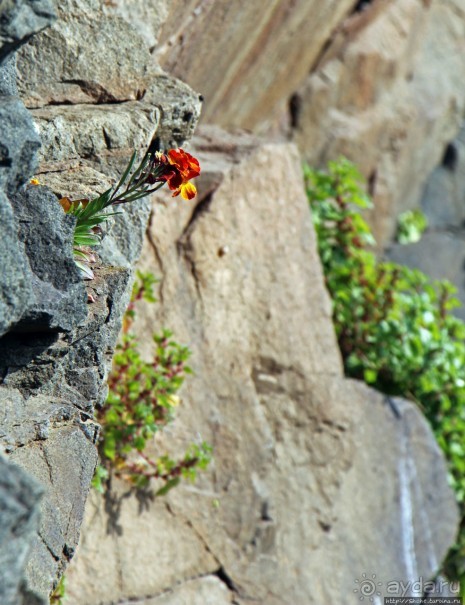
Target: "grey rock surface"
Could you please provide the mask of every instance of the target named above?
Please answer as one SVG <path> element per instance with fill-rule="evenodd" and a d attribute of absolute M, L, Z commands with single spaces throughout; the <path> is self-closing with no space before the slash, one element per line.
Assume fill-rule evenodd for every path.
<path fill-rule="evenodd" d="M 20 92 L 30 105 L 38 106 L 34 116 L 35 124 L 21 101 L 15 97 L 14 59 L 10 54 L 0 68 L 0 214 L 2 230 L 0 241 L 1 284 L 0 289 L 0 444 L 11 458 L 38 481 L 44 493 L 40 508 L 40 524 L 29 533 L 30 554 L 19 557 L 14 567 L 9 563 L 3 572 L 19 590 L 14 605 L 43 605 L 75 552 L 86 499 L 97 460 L 96 442 L 99 428 L 93 421 L 94 407 L 103 404 L 107 394 L 106 377 L 131 288 L 132 266 L 139 255 L 150 206 L 146 200 L 135 203 L 106 228 L 105 243 L 95 269 L 95 279 L 85 288 L 72 259 L 73 219 L 65 215 L 56 197 L 91 197 L 113 185 L 135 149 L 141 154 L 159 129 L 162 112 L 165 137 L 180 141 L 191 134 L 200 106 L 191 90 L 166 78 L 174 91 L 168 103 L 180 103 L 185 113 L 193 102 L 190 118 L 175 124 L 174 108 L 161 102 L 140 100 L 160 70 L 154 67 L 149 53 L 141 38 L 121 18 L 105 16 L 98 1 L 73 0 L 57 3 L 59 22 L 23 48 L 18 63 L 21 69 Z M 11 1 L 11 6 L 26 7 L 16 25 L 17 44 L 38 27 L 38 21 L 29 21 L 28 2 Z M 47 22 L 46 1 L 32 3 Z M 28 181 L 34 173 L 44 186 L 31 186 Z M 0 17 L 0 36 L 5 23 L 4 12 Z M 180 102 L 178 96 L 188 95 L 188 100 Z M 25 575 L 21 571 L 27 561 Z"/>
<path fill-rule="evenodd" d="M 32 275 L 23 243 L 18 239 L 18 223 L 8 196 L 14 193 L 29 180 L 37 166 L 37 154 L 40 144 L 40 140 L 34 128 L 32 118 L 21 101 L 13 96 L 17 92 L 15 80 L 15 59 L 13 55 L 9 55 L 0 66 L 0 210 L 2 230 L 2 237 L 0 241 L 0 273 L 2 277 L 0 285 L 0 336 L 17 323 L 29 307 L 33 298 L 31 283 Z M 3 26 L 7 27 L 6 18 Z"/>
<path fill-rule="evenodd" d="M 195 92 L 186 84 L 167 74 L 159 74 L 155 79 L 145 95 L 144 101 L 161 108 L 160 125 L 156 135 L 160 140 L 160 148 L 167 149 L 180 146 L 187 140 L 191 139 L 194 133 L 194 129 L 200 117 L 203 97 Z"/>
<path fill-rule="evenodd" d="M 440 164 L 431 173 L 426 183 L 419 206 L 428 220 L 428 228 L 418 243 L 401 246 L 397 244 L 390 246 L 385 255 L 393 260 L 421 270 L 434 279 L 449 279 L 457 288 L 457 295 L 463 306 L 453 310 L 454 314 L 465 321 L 465 129 L 463 125 L 457 136 L 446 145 Z"/>
<path fill-rule="evenodd" d="M 0 64 L 0 95 L 5 96 L 5 95 L 14 96 L 18 95 L 16 80 L 16 55 L 14 54 L 8 57 L 4 62 Z"/>
<path fill-rule="evenodd" d="M 84 285 L 73 259 L 72 245 L 75 222 L 73 217 L 65 215 L 56 197 L 44 187 L 30 185 L 26 189 L 11 196 L 11 200 L 18 224 L 18 239 L 24 246 L 32 276 L 32 292 L 33 300 L 29 302 L 27 311 L 15 327 L 15 331 L 46 331 L 51 330 L 68 331 L 85 320 L 87 313 L 87 296 Z"/>
<path fill-rule="evenodd" d="M 29 40 L 32 35 L 47 27 L 53 22 L 56 16 L 51 0 L 7 0 L 2 2 L 0 9 L 0 64 L 7 58 L 20 46 Z"/>
<path fill-rule="evenodd" d="M 465 238 L 463 234 L 447 230 L 425 232 L 418 243 L 404 245 L 396 244 L 391 246 L 386 252 L 386 257 L 391 260 L 422 271 L 434 279 L 447 279 L 458 287 L 457 297 L 465 304 Z M 465 307 L 454 308 L 454 314 L 465 320 Z"/>
<path fill-rule="evenodd" d="M 105 379 L 120 326 L 121 318 L 128 302 L 131 271 L 119 269 L 99 270 L 91 289 L 96 302 L 90 307 L 88 317 L 83 325 L 67 333 L 17 334 L 7 333 L 0 342 L 0 400 L 1 404 L 0 443 L 11 459 L 24 468 L 45 487 L 39 532 L 33 543 L 26 570 L 27 588 L 45 602 L 53 586 L 73 555 L 78 542 L 80 525 L 84 514 L 84 507 L 97 459 L 96 444 L 99 428 L 93 421 L 94 405 L 102 404 L 106 395 Z"/>
<path fill-rule="evenodd" d="M 23 570 L 30 550 L 31 544 L 37 531 L 39 523 L 39 505 L 44 489 L 22 469 L 0 454 L 0 602 L 4 605 L 18 605 L 23 602 L 21 594 L 24 589 L 22 585 Z"/>
<path fill-rule="evenodd" d="M 436 230 L 445 229 L 463 229 L 465 217 L 465 127 L 463 126 L 455 139 L 449 142 L 445 149 L 440 163 L 431 173 L 426 183 L 420 203 L 421 208 L 427 217 L 430 228 Z"/>
<path fill-rule="evenodd" d="M 360 602 L 355 581 L 364 573 L 377 575 L 386 595 L 386 582 L 397 579 L 406 581 L 434 575 L 454 538 L 457 525 L 457 508 L 447 481 L 445 462 L 427 422 L 414 404 L 400 400 L 391 400 L 359 383 L 344 378 L 305 193 L 302 186 L 299 156 L 294 145 L 265 143 L 248 136 L 234 136 L 206 128 L 196 140 L 192 150 L 202 165 L 198 198 L 188 203 L 159 196 L 154 206 L 140 267 L 160 275 L 159 304 L 140 309 L 136 327 L 145 355 L 152 349 L 151 334 L 166 325 L 173 329 L 177 340 L 190 344 L 194 374 L 186 381 L 178 416 L 168 435 L 152 443 L 150 455 L 180 451 L 196 437 L 214 445 L 214 465 L 192 485 L 182 484 L 164 499 L 157 499 L 142 509 L 123 482 L 116 482 L 114 496 L 121 497 L 118 523 L 107 515 L 104 499 L 95 493 L 90 501 L 79 549 L 67 573 L 69 597 L 73 605 L 90 605 L 131 602 L 147 605 L 204 602 L 273 605 L 353 604 Z"/>
<path fill-rule="evenodd" d="M 11 96 L 0 96 L 0 122 L 2 126 L 0 145 L 0 188 L 11 194 L 15 192 L 30 179 L 37 167 L 38 163 L 37 153 L 40 147 L 40 139 L 34 127 L 31 116 L 20 100 Z"/>
<path fill-rule="evenodd" d="M 8 328 L 18 322 L 29 306 L 32 295 L 31 280 L 32 276 L 22 243 L 18 239 L 18 226 L 9 200 L 0 189 L 0 223 L 2 227 L 2 236 L 0 240 L 0 273 L 2 277 L 0 284 L 0 336 L 6 332 Z"/>

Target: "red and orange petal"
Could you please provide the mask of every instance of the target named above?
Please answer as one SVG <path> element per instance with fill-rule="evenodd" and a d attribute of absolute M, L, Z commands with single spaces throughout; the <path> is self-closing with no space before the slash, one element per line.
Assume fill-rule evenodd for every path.
<path fill-rule="evenodd" d="M 183 176 L 185 181 L 194 178 L 200 174 L 200 166 L 198 160 L 190 154 L 179 147 L 179 149 L 172 149 L 168 151 L 168 159 L 171 164 L 176 167 Z"/>
<path fill-rule="evenodd" d="M 170 189 L 173 190 L 179 189 L 185 180 L 178 170 L 175 169 L 166 175 L 166 180 Z"/>

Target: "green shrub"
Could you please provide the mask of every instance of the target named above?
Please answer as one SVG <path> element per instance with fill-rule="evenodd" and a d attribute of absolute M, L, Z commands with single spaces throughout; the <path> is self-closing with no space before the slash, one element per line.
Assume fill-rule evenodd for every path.
<path fill-rule="evenodd" d="M 304 171 L 306 187 L 318 239 L 318 247 L 329 292 L 332 298 L 334 324 L 347 375 L 364 381 L 385 393 L 407 397 L 419 405 L 430 422 L 437 439 L 449 462 L 450 480 L 461 508 L 462 526 L 465 513 L 465 324 L 449 312 L 460 304 L 454 296 L 455 288 L 446 281 L 433 282 L 422 273 L 394 263 L 378 261 L 369 247 L 374 243 L 372 235 L 358 208 L 369 208 L 372 204 L 363 191 L 361 175 L 351 163 L 343 159 L 329 164 L 328 172 L 319 172 L 306 167 Z M 450 579 L 465 579 L 465 532 L 461 531 L 455 548 L 451 552 L 443 567 Z"/>
<path fill-rule="evenodd" d="M 428 225 L 427 219 L 421 210 L 417 209 L 413 210 L 408 210 L 402 213 L 398 216 L 397 223 L 396 241 L 401 244 L 406 244 L 418 242 Z"/>
<path fill-rule="evenodd" d="M 205 443 L 191 445 L 180 460 L 174 460 L 167 455 L 162 455 L 154 460 L 146 455 L 145 450 L 148 442 L 174 419 L 174 412 L 180 401 L 177 393 L 191 370 L 186 363 L 190 355 L 189 349 L 175 342 L 169 329 L 152 336 L 155 344 L 153 358 L 146 362 L 140 355 L 136 337 L 129 332 L 135 316 L 135 304 L 141 300 L 154 302 L 153 287 L 155 280 L 152 275 L 138 272 L 138 280 L 134 286 L 131 302 L 125 316 L 122 335 L 113 360 L 113 368 L 108 380 L 109 392 L 105 406 L 97 414 L 97 419 L 102 427 L 99 445 L 101 464 L 96 471 L 92 485 L 103 492 L 110 473 L 128 480 L 136 487 L 146 487 L 152 478 L 163 482 L 156 495 L 162 495 L 178 484 L 182 477 L 195 480 L 197 470 L 206 468 L 211 458 L 211 447 Z"/>

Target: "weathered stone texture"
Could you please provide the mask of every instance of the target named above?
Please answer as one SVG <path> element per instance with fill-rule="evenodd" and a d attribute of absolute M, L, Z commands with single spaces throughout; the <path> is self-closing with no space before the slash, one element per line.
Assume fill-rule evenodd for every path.
<path fill-rule="evenodd" d="M 151 208 L 147 200 L 132 205 L 108 227 L 100 253 L 101 262 L 118 268 L 97 270 L 90 291 L 95 301 L 84 315 L 84 291 L 73 274 L 70 244 L 71 224 L 44 188 L 21 189 L 36 169 L 38 136 L 16 94 L 13 59 L 7 54 L 54 19 L 47 2 L 12 0 L 0 20 L 0 65 L 0 190 L 1 240 L 0 335 L 13 326 L 26 332 L 9 332 L 0 339 L 0 440 L 10 457 L 37 477 L 45 490 L 40 525 L 36 534 L 39 491 L 31 481 L 30 505 L 14 563 L 0 542 L 0 560 L 12 566 L 11 577 L 0 573 L 0 600 L 8 605 L 41 605 L 75 551 L 96 454 L 93 408 L 105 399 L 105 376 L 130 287 L 130 267 L 139 255 L 146 219 L 152 214 L 141 267 L 160 275 L 160 304 L 144 313 L 137 326 L 148 351 L 154 329 L 167 325 L 193 349 L 194 376 L 189 379 L 178 421 L 156 447 L 177 452 L 196 434 L 214 445 L 215 464 L 194 486 L 184 485 L 155 503 L 125 494 L 125 485 L 115 482 L 115 501 L 92 495 L 79 556 L 68 574 L 69 605 L 92 605 L 131 601 L 142 605 L 223 604 L 302 605 L 357 602 L 355 579 L 375 572 L 381 582 L 433 576 L 454 536 L 457 515 L 442 456 L 423 417 L 412 403 L 389 400 L 359 384 L 344 379 L 300 173 L 300 158 L 293 145 L 263 144 L 251 136 L 234 137 L 208 128 L 193 148 L 202 165 L 198 198 L 189 203 L 162 194 Z M 206 97 L 206 120 L 263 131 L 277 130 L 293 137 L 309 160 L 318 164 L 343 152 L 361 166 L 377 204 L 374 224 L 382 242 L 391 234 L 395 212 L 417 204 L 423 184 L 457 130 L 464 110 L 463 11 L 459 1 L 376 0 L 351 16 L 356 0 L 246 2 L 187 0 L 102 3 L 98 0 L 67 0 L 57 3 L 58 22 L 19 51 L 20 93 L 31 108 L 43 144 L 38 178 L 57 195 L 88 196 L 107 189 L 135 149 L 142 150 L 154 137 L 161 147 L 178 146 L 191 136 L 200 113 L 200 96 L 172 76 L 179 75 Z M 462 215 L 454 201 L 437 220 L 449 225 Z M 26 582 L 19 576 L 33 535 Z M 31 228 L 41 212 L 51 230 Z M 58 293 L 66 272 L 66 293 Z M 157 58 L 171 75 L 162 73 Z"/>
<path fill-rule="evenodd" d="M 257 132 L 278 132 L 292 137 L 307 160 L 314 165 L 321 165 L 343 154 L 355 162 L 369 181 L 370 192 L 374 195 L 377 210 L 369 217 L 380 245 L 385 245 L 392 236 L 397 214 L 418 204 L 427 178 L 440 161 L 446 145 L 457 134 L 465 109 L 465 96 L 462 84 L 465 77 L 465 63 L 461 45 L 465 35 L 465 14 L 461 1 L 413 0 L 361 2 L 289 2 L 276 0 L 265 5 L 257 0 L 245 4 L 196 0 L 170 2 L 168 17 L 160 30 L 156 17 L 160 4 L 165 11 L 165 2 L 152 0 L 145 4 L 146 22 L 155 24 L 150 38 L 156 56 L 167 71 L 180 77 L 205 96 L 204 120 L 228 127 L 244 127 Z M 140 18 L 128 8 L 124 17 L 136 24 Z"/>
<path fill-rule="evenodd" d="M 41 142 L 34 129 L 32 119 L 19 99 L 12 96 L 15 91 L 12 73 L 15 64 L 11 59 L 0 67 L 2 78 L 2 93 L 0 97 L 0 122 L 1 126 L 0 143 L 0 210 L 2 230 L 2 237 L 0 241 L 0 273 L 2 277 L 0 285 L 0 336 L 20 320 L 30 306 L 33 298 L 31 283 L 32 274 L 28 258 L 22 241 L 18 240 L 18 223 L 11 202 L 8 198 L 27 182 L 37 165 L 37 152 Z"/>
<path fill-rule="evenodd" d="M 2 3 L 0 17 L 0 64 L 5 59 L 10 56 L 13 51 L 29 40 L 32 35 L 47 27 L 53 22 L 56 16 L 51 0 L 7 0 Z"/>
<path fill-rule="evenodd" d="M 28 559 L 27 580 L 29 588 L 45 602 L 53 585 L 73 555 L 77 545 L 84 506 L 97 460 L 96 443 L 99 428 L 92 420 L 94 405 L 102 403 L 106 395 L 105 376 L 120 326 L 121 317 L 127 304 L 130 273 L 122 269 L 99 272 L 92 289 L 96 301 L 83 325 L 67 333 L 44 332 L 40 335 L 9 333 L 0 340 L 0 375 L 2 379 L 0 398 L 2 404 L 0 442 L 11 458 L 37 479 L 46 490 L 41 509 L 41 521 L 38 537 L 33 541 L 31 553 Z"/>
<path fill-rule="evenodd" d="M 449 279 L 457 288 L 457 297 L 465 305 L 465 187 L 465 129 L 463 125 L 456 138 L 448 144 L 440 165 L 435 168 L 429 177 L 421 199 L 420 207 L 428 220 L 428 229 L 419 242 L 408 246 L 392 245 L 386 252 L 387 257 L 395 261 L 423 271 L 434 279 Z M 465 321 L 465 306 L 453 310 L 457 316 Z"/>
<path fill-rule="evenodd" d="M 1 520 L 0 529 L 0 602 L 4 605 L 17 605 L 22 604 L 21 596 L 23 571 L 30 548 L 39 524 L 39 503 L 44 489 L 18 466 L 8 461 L 6 457 L 0 454 L 0 516 Z M 29 603 L 33 603 L 32 599 Z"/>
<path fill-rule="evenodd" d="M 292 3 L 287 0 L 275 0 L 265 3 L 260 0 L 250 0 L 244 3 L 202 0 L 175 0 L 169 3 L 168 17 L 159 34 L 155 54 L 164 69 L 186 82 L 206 98 L 203 120 L 224 126 L 256 129 L 266 123 L 274 114 L 278 105 L 285 101 L 304 80 L 333 30 L 354 5 L 354 0 L 336 0 L 318 1 L 298 0 Z M 158 31 L 157 13 L 159 2 L 152 0 L 149 4 L 152 8 L 155 39 Z"/>
<path fill-rule="evenodd" d="M 133 150 L 146 148 L 156 131 L 159 121 L 159 111 L 156 107 L 136 102 L 120 104 L 54 106 L 32 111 L 32 113 L 42 140 L 41 158 L 48 163 L 83 158 L 99 159 L 108 162 L 108 157 L 116 154 L 128 161 Z"/>
<path fill-rule="evenodd" d="M 446 145 L 458 132 L 465 108 L 465 96 L 462 84 L 465 74 L 465 61 L 460 50 L 465 34 L 465 13 L 458 2 L 445 3 L 440 1 L 402 0 L 398 2 L 373 2 L 364 12 L 354 15 L 343 24 L 303 87 L 297 93 L 293 136 L 307 160 L 314 164 L 321 164 L 342 154 L 356 163 L 369 180 L 370 193 L 374 196 L 376 210 L 370 217 L 379 243 L 385 245 L 393 233 L 397 214 L 418 204 L 428 175 L 441 159 Z"/>
<path fill-rule="evenodd" d="M 119 17 L 104 16 L 101 10 L 85 4 L 81 7 L 76 7 L 70 11 L 61 6 L 60 17 L 52 27 L 38 36 L 19 53 L 18 62 L 19 79 L 18 84 L 22 98 L 28 107 L 38 107 L 49 104 L 117 102 L 140 99 L 153 78 L 155 72 L 148 49 L 137 32 L 131 30 L 127 23 Z"/>
<path fill-rule="evenodd" d="M 172 0 L 131 0 L 131 2 L 119 2 L 109 3 L 103 6 L 104 11 L 108 14 L 117 14 L 133 25 L 136 30 L 144 39 L 151 52 L 156 47 L 161 27 L 165 24 L 169 14 L 170 7 L 173 3 Z"/>
<path fill-rule="evenodd" d="M 69 330 L 83 322 L 87 315 L 87 297 L 84 285 L 73 259 L 72 247 L 75 219 L 64 214 L 55 196 L 43 187 L 31 186 L 24 190 L 10 196 L 18 224 L 18 239 L 24 246 L 31 272 L 32 295 L 27 311 L 15 327 L 15 331 Z"/>
<path fill-rule="evenodd" d="M 6 332 L 8 328 L 18 322 L 28 307 L 32 292 L 30 281 L 31 277 L 31 272 L 25 257 L 24 250 L 17 237 L 17 225 L 10 202 L 4 193 L 0 190 L 0 222 L 2 226 L 2 236 L 0 240 L 0 269 L 2 277 L 0 288 L 0 335 Z"/>
<path fill-rule="evenodd" d="M 164 325 L 174 329 L 178 341 L 190 343 L 195 374 L 187 381 L 177 422 L 152 451 L 178 451 L 194 434 L 214 445 L 215 465 L 192 486 L 185 484 L 153 503 L 125 494 L 126 487 L 116 481 L 114 496 L 120 499 L 119 515 L 107 515 L 109 501 L 93 496 L 77 557 L 67 574 L 71 605 L 97 605 L 132 600 L 141 604 L 197 602 L 255 602 L 265 605 L 300 605 L 359 602 L 353 591 L 361 573 L 377 573 L 383 582 L 397 578 L 405 581 L 433 575 L 455 535 L 457 516 L 454 498 L 447 484 L 445 463 L 427 423 L 413 404 L 400 400 L 390 401 L 364 385 L 344 379 L 335 337 L 329 321 L 330 307 L 323 280 L 306 198 L 302 189 L 299 157 L 293 144 L 264 144 L 251 137 L 232 137 L 208 128 L 196 140 L 193 150 L 202 164 L 198 199 L 191 202 L 159 200 L 154 206 L 141 266 L 160 275 L 160 304 L 143 311 L 136 325 L 147 352 L 151 347 L 150 333 Z M 192 596 L 194 585 L 208 597 Z"/>

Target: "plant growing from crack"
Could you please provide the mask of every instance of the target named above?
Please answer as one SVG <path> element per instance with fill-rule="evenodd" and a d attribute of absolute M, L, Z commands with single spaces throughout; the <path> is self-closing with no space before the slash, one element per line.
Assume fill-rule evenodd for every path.
<path fill-rule="evenodd" d="M 93 279 L 93 273 L 89 264 L 96 259 L 90 250 L 101 243 L 101 224 L 120 212 L 107 212 L 110 208 L 114 209 L 119 206 L 142 198 L 160 189 L 163 185 L 168 184 L 169 189 L 173 191 L 173 197 L 180 195 L 188 201 L 196 195 L 196 188 L 190 181 L 201 173 L 198 160 L 182 149 L 172 149 L 165 153 L 158 151 L 152 151 L 150 146 L 135 170 L 136 152 L 134 152 L 118 183 L 93 199 L 81 199 L 73 201 L 67 197 L 60 198 L 60 202 L 65 212 L 76 217 L 73 246 L 75 262 L 84 278 Z"/>
<path fill-rule="evenodd" d="M 153 287 L 156 281 L 152 275 L 138 272 L 138 279 L 134 285 L 131 302 L 125 315 L 122 336 L 113 361 L 113 368 L 108 380 L 109 392 L 106 403 L 97 413 L 97 419 L 102 427 L 99 445 L 101 461 L 93 480 L 93 486 L 103 493 L 111 473 L 127 480 L 135 487 L 145 488 L 152 479 L 162 484 L 155 495 L 163 495 L 178 484 L 182 477 L 194 481 L 198 470 L 206 469 L 211 459 L 211 447 L 204 442 L 189 446 L 183 457 L 177 461 L 165 454 L 153 460 L 145 451 L 150 440 L 173 420 L 175 410 L 181 401 L 177 394 L 186 376 L 192 372 L 186 363 L 190 355 L 189 349 L 175 342 L 170 331 L 166 330 L 153 336 L 155 347 L 153 358 L 148 362 L 143 360 L 139 352 L 136 337 L 130 331 L 135 315 L 136 304 L 140 301 L 155 302 Z"/>
<path fill-rule="evenodd" d="M 66 602 L 66 580 L 65 575 L 62 575 L 56 587 L 52 592 L 50 596 L 50 605 L 64 605 Z"/>
<path fill-rule="evenodd" d="M 437 439 L 449 463 L 449 478 L 459 504 L 462 520 L 457 542 L 445 561 L 443 570 L 450 580 L 460 580 L 465 591 L 465 323 L 453 316 L 450 310 L 461 305 L 454 296 L 456 288 L 447 281 L 433 282 L 424 274 L 395 263 L 378 261 L 368 247 L 375 243 L 370 230 L 356 208 L 369 208 L 372 204 L 363 191 L 361 175 L 351 163 L 344 159 L 329 164 L 327 173 L 304 168 L 306 187 L 318 240 L 318 248 L 333 307 L 333 319 L 346 374 L 364 381 L 385 393 L 404 396 L 417 402 L 430 422 Z M 407 239 L 426 227 L 419 214 L 407 217 L 407 227 L 402 232 Z"/>

